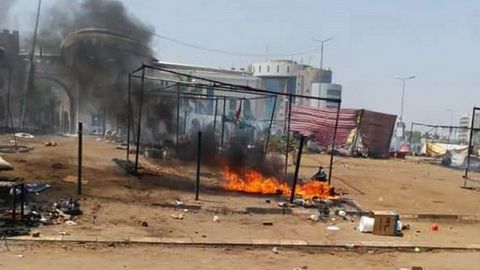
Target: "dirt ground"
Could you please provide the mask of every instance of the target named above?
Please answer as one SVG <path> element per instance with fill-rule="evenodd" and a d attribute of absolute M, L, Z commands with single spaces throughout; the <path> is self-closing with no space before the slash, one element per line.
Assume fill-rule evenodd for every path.
<path fill-rule="evenodd" d="M 430 227 L 433 222 L 425 221 L 404 221 L 412 227 L 402 237 L 385 237 L 359 233 L 355 228 L 358 221 L 343 221 L 337 217 L 316 223 L 307 220 L 308 212 L 302 215 L 247 214 L 243 212 L 246 207 L 278 208 L 277 202 L 286 199 L 278 196 L 263 196 L 223 191 L 219 173 L 206 168 L 202 170 L 200 201 L 194 201 L 194 164 L 179 162 L 154 162 L 140 158 L 141 163 L 153 168 L 158 173 L 141 177 L 128 176 L 113 159 L 125 159 L 126 151 L 116 149 L 117 145 L 98 140 L 87 136 L 84 140 L 84 176 L 90 182 L 83 187 L 84 195 L 79 197 L 83 214 L 77 219 L 79 226 L 69 226 L 64 224 L 39 228 L 42 235 L 47 236 L 67 232 L 72 236 L 99 236 L 115 239 L 127 239 L 131 237 L 187 237 L 195 241 L 232 241 L 248 239 L 297 239 L 331 244 L 367 241 L 443 246 L 479 244 L 478 223 L 468 224 L 453 222 L 440 222 L 440 232 L 431 232 Z M 20 259 L 12 252 L 0 254 L 0 268 L 11 269 L 25 269 L 30 264 L 41 266 L 49 261 L 41 258 L 55 258 L 55 267 L 62 269 L 73 262 L 78 264 L 80 269 L 104 269 L 107 264 L 115 269 L 123 268 L 140 269 L 156 265 L 185 269 L 285 269 L 291 269 L 295 266 L 309 265 L 309 269 L 318 269 L 327 264 L 336 269 L 370 269 L 394 269 L 398 266 L 410 266 L 414 263 L 436 269 L 451 269 L 448 258 L 457 258 L 465 263 L 462 269 L 477 269 L 473 266 L 478 264 L 478 253 L 409 254 L 402 253 L 373 254 L 313 254 L 295 251 L 286 251 L 281 257 L 269 251 L 237 250 L 222 250 L 202 248 L 156 247 L 103 248 L 95 251 L 75 247 L 78 257 L 66 259 L 71 250 L 33 247 L 26 250 L 25 257 Z M 480 215 L 480 195 L 477 191 L 460 188 L 463 183 L 462 172 L 434 165 L 423 159 L 387 160 L 335 157 L 333 183 L 337 191 L 354 200 L 367 210 L 395 209 L 401 214 L 416 214 L 420 213 Z M 76 175 L 76 138 L 58 137 L 38 137 L 31 140 L 23 139 L 18 143 L 34 146 L 33 150 L 27 153 L 7 154 L 2 156 L 16 168 L 12 171 L 1 172 L 0 176 L 22 177 L 28 182 L 43 182 L 51 185 L 50 189 L 37 195 L 31 195 L 35 201 L 49 201 L 69 195 L 76 197 L 76 184 L 62 181 L 65 176 Z M 325 155 L 304 155 L 300 175 L 307 180 L 317 169 L 319 165 L 327 166 L 329 157 Z M 183 207 L 173 208 L 164 206 L 173 203 L 178 198 L 187 204 L 201 206 L 203 210 L 191 210 L 183 213 Z M 173 213 L 185 214 L 183 221 L 170 218 Z M 194 264 L 179 257 L 180 252 L 198 262 Z M 46 147 L 44 143 L 51 140 L 59 143 L 57 147 Z M 326 226 L 336 225 L 340 230 L 336 232 L 327 231 Z M 214 214 L 220 216 L 220 222 L 215 223 L 211 220 Z M 262 221 L 272 221 L 274 226 L 263 226 Z M 0 143 L 7 143 L 11 138 L 2 136 Z M 126 253 L 137 254 L 134 258 L 125 258 Z M 92 260 L 81 260 L 88 257 Z"/>
<path fill-rule="evenodd" d="M 416 253 L 380 253 L 366 252 L 362 254 L 350 252 L 332 253 L 307 250 L 301 251 L 296 251 L 285 249 L 279 249 L 277 255 L 268 249 L 234 248 L 164 247 L 112 247 L 85 245 L 75 247 L 67 246 L 60 247 L 42 246 L 22 246 L 10 247 L 11 251 L 3 251 L 0 255 L 0 269 L 20 270 L 27 269 L 48 269 L 53 270 L 74 268 L 79 270 L 116 269 L 236 269 L 287 269 L 291 270 L 295 267 L 304 267 L 300 269 L 389 269 L 394 270 L 404 267 L 420 266 L 424 269 L 478 269 L 480 258 L 477 253 L 466 252 Z"/>
<path fill-rule="evenodd" d="M 463 181 L 463 172 L 431 164 L 419 158 L 380 160 L 357 158 L 335 157 L 332 182 L 336 190 L 355 200 L 365 209 L 372 210 L 395 209 L 401 214 L 435 213 L 440 214 L 457 214 L 480 215 L 480 193 L 476 190 L 462 189 Z M 126 203 L 136 202 L 146 204 L 167 202 L 179 197 L 187 201 L 193 201 L 195 165 L 176 162 L 156 163 L 160 169 L 160 176 L 146 176 L 141 179 L 125 175 L 123 171 L 112 159 L 125 159 L 125 151 L 115 149 L 117 145 L 99 141 L 92 137 L 86 137 L 84 145 L 84 176 L 91 182 L 83 188 L 88 198 L 109 199 Z M 33 145 L 35 149 L 27 153 L 7 154 L 3 156 L 16 167 L 14 171 L 0 173 L 0 176 L 23 177 L 28 182 L 45 182 L 52 185 L 52 189 L 48 191 L 48 198 L 75 194 L 75 184 L 62 182 L 61 179 L 68 175 L 76 175 L 77 149 L 75 138 L 55 137 L 38 137 L 32 140 L 20 139 L 20 144 Z M 218 172 L 208 175 L 209 169 L 204 167 L 205 174 L 202 178 L 201 200 L 203 204 L 212 204 L 218 207 L 233 207 L 258 206 L 268 196 L 256 196 L 227 192 L 218 187 L 221 183 Z M 320 164 L 327 168 L 329 156 L 323 155 L 303 155 L 300 177 L 306 180 L 315 173 Z M 43 144 L 50 140 L 58 142 L 58 147 L 47 147 Z M 1 136 L 0 143 L 7 142 L 12 138 Z M 294 168 L 290 167 L 289 172 L 293 173 Z"/>

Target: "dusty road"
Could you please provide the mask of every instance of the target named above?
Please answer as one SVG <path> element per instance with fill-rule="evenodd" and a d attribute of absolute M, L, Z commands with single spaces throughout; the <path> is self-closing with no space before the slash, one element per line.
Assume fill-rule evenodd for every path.
<path fill-rule="evenodd" d="M 170 247 L 112 247 L 83 245 L 74 247 L 68 246 L 60 247 L 38 246 L 20 246 L 10 247 L 12 251 L 0 253 L 0 269 L 19 270 L 42 269 L 56 270 L 65 269 L 91 270 L 116 269 L 213 269 L 255 269 L 270 270 L 286 269 L 290 270 L 296 267 L 303 267 L 310 270 L 321 269 L 369 269 L 374 270 L 387 269 L 394 270 L 404 267 L 420 266 L 424 269 L 446 270 L 455 269 L 478 269 L 480 258 L 477 253 L 463 252 L 423 253 L 366 253 L 362 254 L 350 252 L 328 253 L 316 251 L 298 251 L 279 249 L 277 255 L 268 249 L 232 248 Z"/>

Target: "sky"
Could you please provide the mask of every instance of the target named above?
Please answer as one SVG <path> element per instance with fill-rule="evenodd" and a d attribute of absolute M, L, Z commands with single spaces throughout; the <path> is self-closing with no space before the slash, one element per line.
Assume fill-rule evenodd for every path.
<path fill-rule="evenodd" d="M 480 1 L 451 0 L 340 0 L 336 1 L 318 0 L 121 0 L 132 15 L 153 28 L 158 34 L 202 47 L 258 56 L 240 56 L 203 51 L 157 38 L 152 44 L 159 60 L 219 67 L 245 67 L 250 63 L 279 55 L 307 64 L 319 66 L 320 58 L 319 46 L 313 39 L 335 38 L 325 46 L 324 66 L 332 69 L 334 82 L 343 85 L 342 107 L 369 109 L 387 113 L 400 114 L 401 81 L 394 78 L 395 75 L 405 76 L 416 75 L 415 79 L 407 81 L 404 120 L 434 124 L 448 125 L 453 112 L 453 124 L 457 125 L 459 116 L 471 113 L 472 107 L 480 103 L 480 40 Z M 19 29 L 26 34 L 33 29 L 36 0 L 17 0 L 7 27 Z M 298 51 L 311 51 L 303 55 L 285 56 Z M 61 0 L 43 0 L 45 7 Z"/>

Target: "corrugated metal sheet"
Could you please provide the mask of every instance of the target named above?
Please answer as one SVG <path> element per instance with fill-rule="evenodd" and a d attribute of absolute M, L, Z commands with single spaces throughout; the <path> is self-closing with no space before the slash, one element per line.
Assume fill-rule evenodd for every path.
<path fill-rule="evenodd" d="M 389 154 L 390 143 L 393 132 L 395 125 L 396 119 L 396 115 L 391 115 L 367 110 L 363 110 L 361 118 L 359 125 L 359 133 L 361 137 L 363 146 L 366 150 L 369 157 L 374 157 L 387 158 Z"/>

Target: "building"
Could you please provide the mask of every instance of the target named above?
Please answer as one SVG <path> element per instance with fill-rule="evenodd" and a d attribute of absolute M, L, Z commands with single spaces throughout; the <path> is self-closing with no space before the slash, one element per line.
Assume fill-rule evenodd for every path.
<path fill-rule="evenodd" d="M 332 84 L 332 71 L 301 64 L 291 60 L 271 60 L 267 61 L 254 63 L 249 66 L 249 71 L 253 72 L 253 76 L 261 78 L 262 82 L 262 88 L 272 91 L 284 93 L 315 97 L 330 98 L 341 98 L 342 89 L 341 85 L 336 84 Z M 332 108 L 337 107 L 332 102 L 328 102 L 304 98 L 305 99 L 294 100 L 294 104 L 324 108 Z M 288 105 L 288 100 L 284 99 L 277 108 L 276 117 L 280 119 L 286 117 L 285 113 Z M 267 105 L 266 116 L 270 115 L 274 104 L 270 101 Z"/>
<path fill-rule="evenodd" d="M 469 137 L 469 132 L 468 128 L 469 128 L 471 124 L 470 121 L 470 117 L 466 115 L 464 115 L 459 118 L 459 126 L 461 127 L 465 127 L 465 129 L 459 129 L 457 132 L 457 137 L 458 139 L 462 144 L 467 143 L 468 143 Z"/>
<path fill-rule="evenodd" d="M 19 103 L 21 96 L 21 89 L 23 89 L 24 78 L 24 70 L 25 64 L 22 57 L 20 56 L 19 31 L 13 31 L 3 30 L 0 34 L 0 127 L 4 128 L 12 125 L 11 116 L 19 114 L 19 107 L 14 105 Z"/>
<path fill-rule="evenodd" d="M 326 83 L 321 83 L 315 82 L 311 84 L 311 96 L 335 99 L 341 99 L 342 86 L 338 84 Z M 334 109 L 338 107 L 338 103 L 329 101 L 310 99 L 309 104 L 305 104 L 305 105 L 313 107 L 323 108 Z"/>

